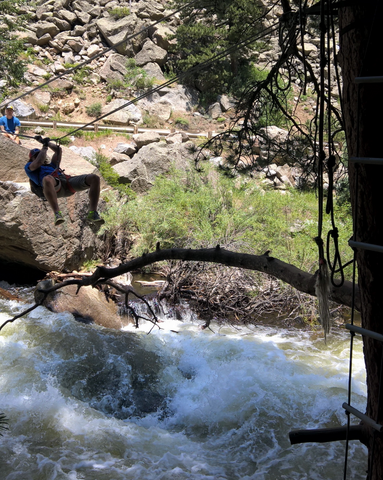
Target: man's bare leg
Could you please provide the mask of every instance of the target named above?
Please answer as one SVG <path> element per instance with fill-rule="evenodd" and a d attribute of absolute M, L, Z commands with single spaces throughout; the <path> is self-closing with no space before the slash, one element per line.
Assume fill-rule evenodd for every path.
<path fill-rule="evenodd" d="M 90 186 L 89 193 L 89 210 L 92 211 L 97 211 L 97 209 L 100 193 L 100 179 L 97 175 L 93 174 L 89 174 L 86 179 L 86 183 Z"/>
<path fill-rule="evenodd" d="M 55 190 L 56 183 L 56 179 L 49 175 L 43 178 L 43 189 L 44 195 L 48 202 L 54 213 L 58 213 L 59 209 L 57 198 L 57 194 Z"/>

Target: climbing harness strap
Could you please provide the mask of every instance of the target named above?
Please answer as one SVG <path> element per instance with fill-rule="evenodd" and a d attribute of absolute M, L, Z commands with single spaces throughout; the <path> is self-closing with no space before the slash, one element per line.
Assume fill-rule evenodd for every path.
<path fill-rule="evenodd" d="M 71 176 L 64 173 L 64 170 L 60 169 L 61 168 L 56 168 L 50 175 L 60 181 L 64 178 L 66 180 L 65 184 L 67 189 L 72 193 L 76 193 L 76 192 L 70 184 L 69 180 L 71 179 Z M 61 185 L 60 183 L 60 188 L 58 191 L 61 189 Z"/>

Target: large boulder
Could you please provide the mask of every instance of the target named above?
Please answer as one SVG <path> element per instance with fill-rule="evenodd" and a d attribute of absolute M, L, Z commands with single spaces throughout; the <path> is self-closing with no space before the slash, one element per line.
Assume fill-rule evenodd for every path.
<path fill-rule="evenodd" d="M 24 169 L 25 164 L 28 160 L 29 149 L 20 146 L 1 135 L 0 136 L 0 180 L 7 181 L 26 182 L 27 178 Z"/>
<path fill-rule="evenodd" d="M 105 17 L 97 20 L 97 25 L 101 34 L 109 46 L 115 48 L 118 53 L 132 57 L 138 52 L 143 41 L 148 35 L 147 31 L 143 31 L 142 33 L 138 33 L 147 26 L 146 22 L 138 18 L 134 13 L 128 16 L 117 20 L 112 17 Z M 127 40 L 132 34 L 138 34 L 138 35 L 130 40 Z"/>
<path fill-rule="evenodd" d="M 107 114 L 125 105 L 126 106 L 104 118 L 104 122 L 108 123 L 125 125 L 130 124 L 137 124 L 142 123 L 142 115 L 138 107 L 133 104 L 129 104 L 129 101 L 124 99 L 116 99 L 109 104 L 103 107 L 102 112 L 103 115 Z"/>
<path fill-rule="evenodd" d="M 30 191 L 27 184 L 0 181 L 0 258 L 6 262 L 17 263 L 44 271 L 51 271 L 78 270 L 84 261 L 99 257 L 102 244 L 94 227 L 88 226 L 85 219 L 87 211 L 88 199 L 87 192 L 78 193 L 68 198 L 59 200 L 59 206 L 66 220 L 65 224 L 55 228 L 53 221 L 53 215 L 49 206 Z"/>
<path fill-rule="evenodd" d="M 174 111 L 184 111 L 188 112 L 193 110 L 198 104 L 199 98 L 198 92 L 194 89 L 182 85 L 178 85 L 173 88 L 165 89 L 159 92 L 161 96 L 163 92 L 162 101 L 165 102 L 165 101 L 172 105 Z"/>
<path fill-rule="evenodd" d="M 37 38 L 40 38 L 47 34 L 49 34 L 52 38 L 56 36 L 60 31 L 60 29 L 52 22 L 47 22 L 41 21 L 43 22 L 38 22 L 36 25 L 36 32 Z"/>
<path fill-rule="evenodd" d="M 136 134 L 133 135 L 133 139 L 138 149 L 142 148 L 143 146 L 148 145 L 155 142 L 159 142 L 161 139 L 160 134 L 154 131 L 147 131 L 147 132 Z"/>
<path fill-rule="evenodd" d="M 161 24 L 157 24 L 156 26 L 151 28 L 150 31 L 151 37 L 154 43 L 160 47 L 168 51 L 171 45 L 175 43 L 175 40 L 171 40 L 171 37 L 175 34 L 176 30 L 168 25 Z"/>
<path fill-rule="evenodd" d="M 123 55 L 117 54 L 112 54 L 107 60 L 100 70 L 99 74 L 101 78 L 105 81 L 109 83 L 116 81 L 123 81 L 126 74 L 126 67 L 127 59 Z"/>
<path fill-rule="evenodd" d="M 167 59 L 167 51 L 160 47 L 155 44 L 148 38 L 144 43 L 141 50 L 135 57 L 136 62 L 138 66 L 143 66 L 149 63 L 156 63 L 161 66 L 165 64 Z"/>
<path fill-rule="evenodd" d="M 138 17 L 143 18 L 147 18 L 152 21 L 161 20 L 164 16 L 164 11 L 165 9 L 161 2 L 153 0 L 142 0 L 135 5 L 135 9 Z"/>
<path fill-rule="evenodd" d="M 35 110 L 32 105 L 24 102 L 20 100 L 16 100 L 12 102 L 12 104 L 14 108 L 14 113 L 16 117 L 20 120 L 25 119 L 32 119 L 36 117 L 36 113 Z"/>
<path fill-rule="evenodd" d="M 157 63 L 152 62 L 148 62 L 150 63 L 145 64 L 142 68 L 146 73 L 149 77 L 154 78 L 160 82 L 164 82 L 165 81 L 165 77 L 160 67 Z"/>
<path fill-rule="evenodd" d="M 159 142 L 143 146 L 131 159 L 113 166 L 114 171 L 119 174 L 120 181 L 124 183 L 130 183 L 131 188 L 138 193 L 144 193 L 152 186 L 157 176 L 168 173 L 173 165 L 179 169 L 185 170 L 190 169 L 191 161 L 193 155 L 191 147 L 193 146 L 192 142 L 188 142 L 181 144 L 167 144 L 163 142 Z"/>
<path fill-rule="evenodd" d="M 91 287 L 82 287 L 77 293 L 77 286 L 73 285 L 68 285 L 49 294 L 43 303 L 44 306 L 50 310 L 57 313 L 66 312 L 72 313 L 77 320 L 86 323 L 94 323 L 109 328 L 121 329 L 123 325 L 122 317 L 118 315 L 118 305 L 112 301 L 108 301 L 103 293 L 96 289 Z M 38 304 L 42 294 L 37 290 L 40 289 L 50 288 L 54 284 L 53 280 L 44 280 L 37 285 L 35 295 L 35 299 Z"/>

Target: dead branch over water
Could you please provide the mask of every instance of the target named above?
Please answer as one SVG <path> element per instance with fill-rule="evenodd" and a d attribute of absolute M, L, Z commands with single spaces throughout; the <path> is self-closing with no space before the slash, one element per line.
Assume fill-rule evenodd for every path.
<path fill-rule="evenodd" d="M 179 278 L 178 282 L 170 279 L 168 286 L 170 297 L 182 294 L 192 296 L 207 313 L 212 311 L 214 306 L 217 311 L 216 316 L 222 312 L 222 317 L 243 318 L 250 315 L 264 315 L 270 312 L 281 311 L 293 302 L 293 313 L 295 307 L 293 290 L 289 293 L 279 293 L 272 288 L 272 280 L 268 292 L 262 287 L 254 283 L 254 276 L 248 271 L 267 273 L 270 277 L 283 281 L 299 292 L 305 293 L 315 297 L 315 282 L 316 276 L 302 270 L 266 254 L 260 256 L 233 252 L 218 246 L 212 249 L 171 249 L 161 250 L 158 244 L 156 251 L 147 254 L 114 268 L 98 267 L 92 275 L 76 279 L 67 280 L 45 289 L 40 289 L 41 297 L 33 308 L 43 303 L 47 295 L 67 285 L 77 285 L 78 290 L 83 286 L 98 286 L 107 284 L 108 280 L 125 273 L 137 270 L 154 263 L 166 260 L 175 260 L 188 261 L 184 265 L 184 277 L 181 268 L 174 278 Z M 330 291 L 330 300 L 340 305 L 351 306 L 352 302 L 352 282 L 345 282 L 343 286 L 338 288 L 332 287 Z M 7 324 L 31 311 L 30 308 L 12 319 L 8 320 L 1 326 L 0 330 Z M 219 271 L 214 274 L 207 269 L 206 263 L 213 263 Z M 356 289 L 355 302 L 356 309 L 360 310 L 360 301 L 358 289 Z M 197 273 L 192 270 L 196 268 L 195 262 L 205 266 Z M 203 285 L 203 280 L 208 280 L 209 287 L 198 288 L 199 284 Z M 241 276 L 236 269 L 240 269 L 244 272 Z M 223 266 L 236 268 L 228 268 L 222 271 Z M 239 308 L 241 301 L 244 307 Z M 188 262 L 193 262 L 189 267 Z"/>

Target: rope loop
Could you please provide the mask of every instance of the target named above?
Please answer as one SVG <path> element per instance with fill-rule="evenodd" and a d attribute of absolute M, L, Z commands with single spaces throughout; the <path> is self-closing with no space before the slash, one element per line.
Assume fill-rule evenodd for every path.
<path fill-rule="evenodd" d="M 327 239 L 327 259 L 328 263 L 331 273 L 330 277 L 331 283 L 334 287 L 339 287 L 343 285 L 345 280 L 344 275 L 344 268 L 342 265 L 341 258 L 339 250 L 338 238 L 339 238 L 338 228 L 334 227 L 333 229 L 328 232 Z M 334 251 L 334 260 L 335 261 L 331 262 L 330 255 L 330 248 L 331 238 L 333 239 L 335 253 Z M 340 283 L 336 283 L 334 278 L 336 273 L 340 273 L 341 278 L 340 279 Z M 340 267 L 337 270 L 337 265 Z"/>

